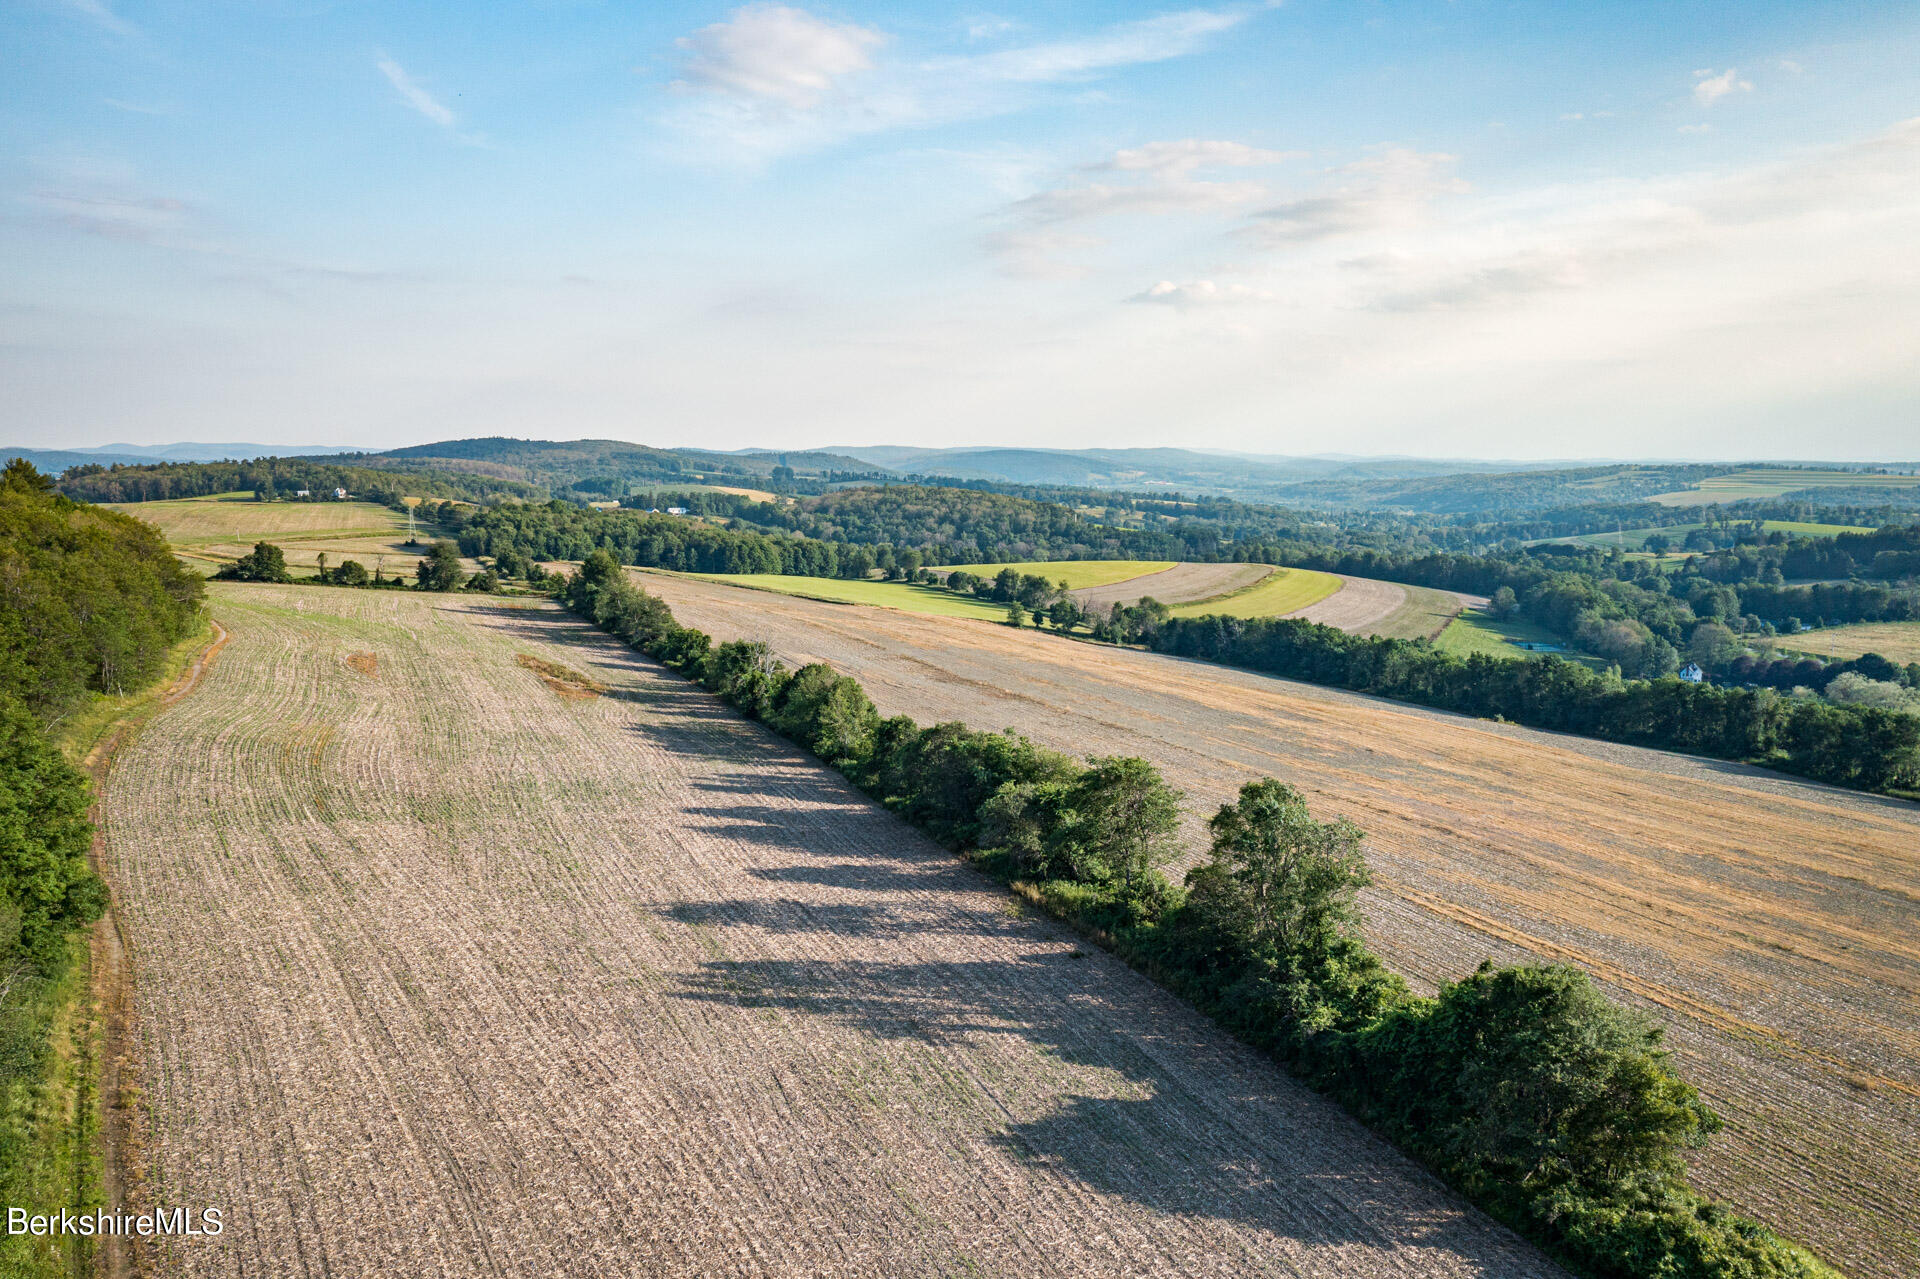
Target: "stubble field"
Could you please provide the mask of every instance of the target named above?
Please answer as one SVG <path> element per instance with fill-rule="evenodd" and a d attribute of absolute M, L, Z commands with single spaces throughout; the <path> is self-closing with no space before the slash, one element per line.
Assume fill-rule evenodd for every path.
<path fill-rule="evenodd" d="M 1041 920 L 764 730 L 550 606 L 472 598 L 215 584 L 211 608 L 232 638 L 197 686 L 122 750 L 103 794 L 106 869 L 132 957 L 153 1192 L 159 1203 L 223 1207 L 229 1227 L 220 1239 L 175 1242 L 162 1272 L 189 1275 L 1028 1275 L 1556 1276 L 1554 1268 L 1347 1119 L 1112 960 Z M 730 611 L 753 615 L 800 605 L 836 614 L 930 620 L 730 590 Z M 683 580 L 692 595 L 729 589 Z"/>
<path fill-rule="evenodd" d="M 1201 818 L 1246 780 L 1272 774 L 1301 787 L 1322 816 L 1349 815 L 1369 832 L 1369 856 L 1379 882 L 1367 897 L 1368 934 L 1397 968 L 1428 985 L 1464 974 L 1482 959 L 1571 961 L 1662 1021 L 1679 1063 L 1730 1125 L 1695 1162 L 1698 1184 L 1802 1239 L 1856 1276 L 1907 1279 L 1920 1270 L 1920 805 L 1833 790 L 1755 769 L 1492 724 L 1233 670 L 977 623 L 781 600 L 772 608 L 723 585 L 644 578 L 685 622 L 723 638 L 765 638 L 790 665 L 823 659 L 862 681 L 883 712 L 1017 729 L 1065 752 L 1143 754 L 1189 793 L 1189 850 L 1202 848 Z"/>

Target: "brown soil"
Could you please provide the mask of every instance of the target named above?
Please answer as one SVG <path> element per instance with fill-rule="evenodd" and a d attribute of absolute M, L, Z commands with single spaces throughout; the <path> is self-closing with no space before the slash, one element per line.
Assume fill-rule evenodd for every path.
<path fill-rule="evenodd" d="M 529 654 L 521 653 L 516 656 L 517 663 L 524 668 L 535 672 L 550 689 L 564 697 L 575 698 L 592 698 L 604 693 L 607 686 L 576 670 Z"/>
<path fill-rule="evenodd" d="M 377 655 L 369 652 L 356 652 L 348 654 L 346 661 L 347 665 L 357 672 L 370 678 L 377 678 L 378 672 L 378 660 Z"/>
<path fill-rule="evenodd" d="M 138 1009 L 149 1047 L 155 1183 L 167 1203 L 223 1205 L 230 1225 L 219 1239 L 171 1242 L 167 1275 L 1242 1276 L 1547 1279 L 1555 1268 L 1337 1111 L 1105 954 L 1029 911 L 786 744 L 655 665 L 556 610 L 380 593 L 216 585 L 213 604 L 235 637 L 227 661 L 125 752 L 104 797 L 113 885 L 139 966 Z M 520 672 L 519 653 L 584 672 L 615 695 L 563 701 Z M 381 657 L 381 681 L 331 680 L 346 631 Z M 799 601 L 755 593 L 755 611 Z"/>
<path fill-rule="evenodd" d="M 1070 593 L 1084 608 L 1104 614 L 1115 602 L 1131 604 L 1149 595 L 1163 604 L 1172 605 L 1204 600 L 1249 586 L 1273 572 L 1269 565 L 1228 563 L 1179 563 L 1166 570 L 1102 586 L 1085 588 Z"/>
<path fill-rule="evenodd" d="M 119 915 L 110 901 L 108 913 L 94 925 L 89 939 L 90 987 L 103 1019 L 99 1087 L 102 1200 L 110 1212 L 140 1212 L 151 1205 L 145 1182 L 146 1123 L 139 1084 L 141 1074 L 130 959 Z M 90 815 L 96 827 L 89 858 L 96 872 L 112 883 L 108 846 L 99 799 L 118 751 L 134 738 L 147 717 L 141 713 L 111 730 L 82 761 L 95 789 L 96 802 Z M 152 1246 L 138 1236 L 104 1236 L 95 1245 L 93 1272 L 112 1279 L 152 1273 Z M 211 643 L 158 699 L 159 710 L 173 705 L 193 691 L 229 641 L 231 633 L 214 620 Z"/>
<path fill-rule="evenodd" d="M 1920 1268 L 1920 951 L 1920 805 L 1833 789 L 1748 767 L 1498 725 L 1239 671 L 972 622 L 745 593 L 714 583 L 648 577 L 646 585 L 715 639 L 764 638 L 791 665 L 825 659 L 862 682 L 884 713 L 1016 729 L 1072 754 L 1133 753 L 1149 757 L 1190 797 L 1189 849 L 1204 847 L 1203 816 L 1249 779 L 1271 774 L 1302 788 L 1321 815 L 1348 815 L 1366 829 L 1378 886 L 1366 896 L 1369 936 L 1397 968 L 1428 985 L 1467 973 L 1482 959 L 1572 961 L 1662 1020 L 1680 1065 L 1729 1124 L 1695 1160 L 1698 1184 L 1809 1243 L 1855 1275 L 1902 1279 Z"/>

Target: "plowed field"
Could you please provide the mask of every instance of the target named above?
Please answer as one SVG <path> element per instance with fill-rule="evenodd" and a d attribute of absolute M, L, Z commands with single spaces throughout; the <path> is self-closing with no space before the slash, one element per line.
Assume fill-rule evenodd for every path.
<path fill-rule="evenodd" d="M 339 590 L 215 585 L 211 604 L 232 639 L 193 692 L 163 712 L 120 755 L 103 796 L 107 868 L 132 958 L 154 1195 L 164 1204 L 223 1207 L 228 1230 L 216 1240 L 176 1241 L 161 1259 L 165 1275 L 648 1276 L 1552 1276 L 1559 1272 L 1358 1127 L 1101 952 L 1089 953 L 759 727 L 551 607 Z M 731 613 L 896 616 L 683 581 L 683 594 L 728 595 Z"/>
<path fill-rule="evenodd" d="M 1016 729 L 1073 754 L 1125 752 L 1151 757 L 1187 795 L 1196 819 L 1250 778 L 1269 773 L 1300 786 L 1323 815 L 1346 814 L 1366 828 L 1379 885 L 1368 897 L 1369 933 L 1397 968 L 1429 983 L 1464 974 L 1483 958 L 1572 961 L 1663 1020 L 1680 1064 L 1730 1124 L 1696 1162 L 1701 1185 L 1798 1236 L 1857 1276 L 1911 1279 L 1920 1265 L 1920 806 L 1812 785 L 1755 769 L 1476 721 L 1244 672 L 971 622 L 835 607 L 647 576 L 685 622 L 724 638 L 767 638 L 790 664 L 822 658 L 862 681 L 883 712 Z"/>

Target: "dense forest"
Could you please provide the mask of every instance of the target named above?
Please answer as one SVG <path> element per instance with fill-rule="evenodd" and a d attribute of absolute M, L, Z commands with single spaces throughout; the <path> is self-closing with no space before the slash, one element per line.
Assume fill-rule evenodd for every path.
<path fill-rule="evenodd" d="M 155 529 L 133 518 L 68 500 L 29 465 L 16 459 L 0 475 L 0 1192 L 11 1202 L 30 1202 L 18 1184 L 46 1121 L 38 1096 L 51 1055 L 51 1027 L 75 947 L 72 936 L 105 909 L 105 888 L 89 867 L 91 791 L 86 778 L 64 755 L 51 734 L 92 694 L 137 690 L 158 675 L 172 646 L 198 629 L 202 583 L 182 570 Z"/>
<path fill-rule="evenodd" d="M 883 720 L 860 684 L 820 662 L 790 672 L 758 641 L 715 644 L 629 580 L 609 553 L 595 552 L 558 590 L 569 607 L 812 752 L 881 803 L 1066 918 L 1354 1111 L 1474 1201 L 1595 1279 L 1826 1279 L 1832 1272 L 1800 1250 L 1689 1187 L 1683 1153 L 1717 1132 L 1721 1122 L 1674 1070 L 1653 1022 L 1610 1002 L 1581 971 L 1564 966 L 1482 967 L 1420 998 L 1366 946 L 1354 897 L 1370 880 L 1358 827 L 1314 819 L 1299 792 L 1271 778 L 1250 783 L 1211 817 L 1212 857 L 1174 885 L 1159 870 L 1176 855 L 1182 797 L 1142 758 L 1072 759 L 1011 733 L 979 732 L 957 722 L 923 727 L 905 716 Z"/>
<path fill-rule="evenodd" d="M 186 498 L 250 490 L 266 499 L 292 496 L 300 489 L 323 494 L 344 487 L 354 498 L 403 509 L 405 496 L 449 498 L 477 503 L 544 498 L 544 491 L 520 481 L 409 465 L 388 470 L 352 462 L 307 457 L 267 458 L 242 462 L 172 463 L 103 466 L 92 464 L 70 468 L 59 477 L 58 489 L 69 497 L 86 502 L 134 502 Z"/>
<path fill-rule="evenodd" d="M 626 563 L 686 571 L 852 577 L 899 564 L 988 563 L 1033 559 L 1142 558 L 1219 558 L 1219 535 L 1211 526 L 1161 531 L 1113 529 L 1089 521 L 1067 508 L 982 492 L 889 485 L 846 489 L 791 504 L 766 503 L 724 494 L 694 493 L 675 498 L 695 514 L 708 513 L 726 524 L 633 510 L 599 511 L 564 503 L 496 507 L 476 514 L 459 529 L 462 548 L 468 555 L 496 555 L 508 549 L 539 558 L 577 560 L 600 548 Z"/>

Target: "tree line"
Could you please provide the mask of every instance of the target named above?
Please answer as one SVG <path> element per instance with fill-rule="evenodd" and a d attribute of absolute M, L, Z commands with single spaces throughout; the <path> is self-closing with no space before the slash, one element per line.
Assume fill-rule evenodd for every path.
<path fill-rule="evenodd" d="M 789 672 L 760 641 L 713 642 L 631 581 L 610 553 L 594 552 L 557 592 L 573 611 L 674 668 L 828 763 L 885 806 L 1092 935 L 1341 1102 L 1484 1208 L 1595 1279 L 1831 1279 L 1830 1269 L 1759 1225 L 1710 1202 L 1687 1184 L 1683 1152 L 1704 1142 L 1721 1123 L 1673 1067 L 1653 1022 L 1608 1000 L 1581 971 L 1564 966 L 1483 967 L 1428 998 L 1419 997 L 1367 947 L 1354 895 L 1370 881 L 1358 827 L 1314 819 L 1298 791 L 1270 778 L 1248 784 L 1211 818 L 1212 857 L 1175 885 L 1159 869 L 1176 854 L 1182 796 L 1138 757 L 1073 759 L 1016 735 L 881 716 L 858 682 L 819 662 Z"/>
<path fill-rule="evenodd" d="M 1148 600 L 1118 609 L 1095 631 L 1101 638 L 1142 644 L 1154 651 L 1225 664 L 1469 714 L 1613 741 L 1756 763 L 1841 786 L 1904 794 L 1920 790 L 1920 717 L 1876 708 L 1783 697 L 1772 690 L 1724 687 L 1675 679 L 1629 680 L 1553 656 L 1520 661 L 1477 653 L 1462 657 L 1435 650 L 1424 642 L 1357 635 L 1299 619 L 1174 618 Z"/>
<path fill-rule="evenodd" d="M 404 510 L 406 496 L 429 496 L 478 502 L 508 497 L 523 499 L 544 497 L 542 489 L 517 481 L 416 466 L 388 469 L 301 457 L 281 458 L 268 457 L 243 461 L 99 465 L 87 464 L 66 469 L 57 482 L 60 491 L 77 500 L 96 503 L 169 500 L 245 491 L 289 499 L 302 488 L 321 495 L 345 488 L 354 498 Z"/>
<path fill-rule="evenodd" d="M 56 743 L 55 732 L 94 695 L 135 691 L 157 678 L 173 645 L 198 630 L 202 583 L 181 569 L 156 529 L 132 518 L 67 499 L 23 459 L 0 470 L 0 1194 L 17 1203 L 30 1198 L 38 1130 L 48 1122 L 42 1088 L 52 1060 L 52 1031 L 80 932 L 105 911 L 107 890 L 91 868 L 90 785 Z"/>

